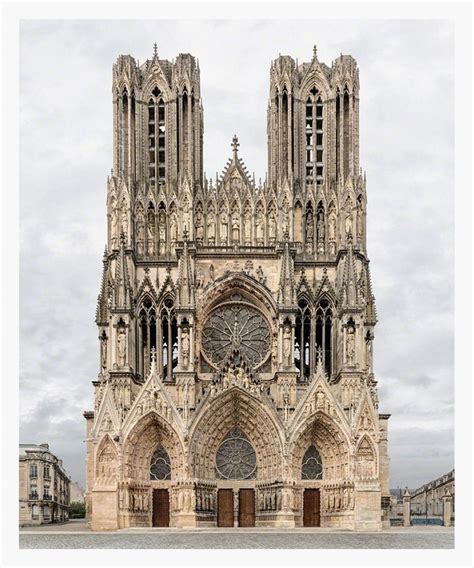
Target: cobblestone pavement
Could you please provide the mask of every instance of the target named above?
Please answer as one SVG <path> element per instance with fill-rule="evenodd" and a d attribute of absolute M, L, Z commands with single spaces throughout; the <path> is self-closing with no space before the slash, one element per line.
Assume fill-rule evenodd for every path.
<path fill-rule="evenodd" d="M 73 532 L 60 530 L 64 527 L 57 526 L 56 532 L 45 530 L 25 529 L 20 532 L 20 548 L 25 549 L 41 548 L 46 549 L 92 549 L 96 548 L 111 549 L 165 549 L 251 549 L 260 548 L 283 549 L 431 549 L 454 549 L 454 530 L 450 529 L 430 530 L 426 529 L 422 530 L 413 529 L 397 530 L 391 529 L 378 533 L 358 533 L 320 529 L 293 529 L 282 532 L 276 529 L 190 530 L 156 529 L 119 531 L 113 533 Z"/>

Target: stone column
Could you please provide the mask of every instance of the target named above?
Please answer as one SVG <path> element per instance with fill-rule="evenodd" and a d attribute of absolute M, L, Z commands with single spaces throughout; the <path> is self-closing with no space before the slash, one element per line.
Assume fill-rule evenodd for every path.
<path fill-rule="evenodd" d="M 443 497 L 443 524 L 446 528 L 451 526 L 452 502 L 452 498 L 451 494 L 448 489 L 448 491 Z"/>
<path fill-rule="evenodd" d="M 407 487 L 403 496 L 403 526 L 408 528 L 411 524 L 410 517 L 410 494 Z"/>

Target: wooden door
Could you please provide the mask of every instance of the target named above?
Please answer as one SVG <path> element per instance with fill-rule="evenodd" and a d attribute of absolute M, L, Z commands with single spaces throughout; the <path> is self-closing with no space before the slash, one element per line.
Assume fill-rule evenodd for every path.
<path fill-rule="evenodd" d="M 303 525 L 305 526 L 320 527 L 320 489 L 304 489 L 303 508 Z"/>
<path fill-rule="evenodd" d="M 244 527 L 251 527 L 255 526 L 255 491 L 252 489 L 240 489 L 239 494 L 239 526 Z"/>
<path fill-rule="evenodd" d="M 232 489 L 218 489 L 218 500 L 217 523 L 217 527 L 234 527 L 234 508 L 233 504 L 234 498 Z"/>
<path fill-rule="evenodd" d="M 169 503 L 169 493 L 168 489 L 153 489 L 153 518 L 152 527 L 168 527 L 170 522 Z"/>

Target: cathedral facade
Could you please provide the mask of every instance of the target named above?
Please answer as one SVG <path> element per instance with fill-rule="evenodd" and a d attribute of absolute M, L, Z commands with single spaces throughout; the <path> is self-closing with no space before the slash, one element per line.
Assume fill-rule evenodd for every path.
<path fill-rule="evenodd" d="M 113 168 L 107 183 L 107 241 L 96 314 L 99 348 L 94 410 L 84 412 L 87 424 L 87 514 L 92 530 L 113 530 L 124 527 L 315 526 L 377 531 L 389 523 L 389 462 L 387 446 L 388 415 L 378 413 L 377 383 L 373 371 L 373 345 L 376 316 L 366 244 L 366 180 L 359 165 L 359 75 L 355 59 L 343 54 L 329 66 L 318 60 L 316 47 L 309 62 L 298 64 L 291 56 L 281 56 L 271 63 L 267 120 L 268 174 L 264 183 L 254 180 L 240 157 L 238 137 L 232 139 L 229 159 L 221 174 L 209 180 L 203 175 L 203 112 L 198 61 L 190 54 L 180 54 L 173 62 L 159 58 L 156 45 L 152 58 L 139 65 L 132 56 L 120 56 L 113 67 Z"/>

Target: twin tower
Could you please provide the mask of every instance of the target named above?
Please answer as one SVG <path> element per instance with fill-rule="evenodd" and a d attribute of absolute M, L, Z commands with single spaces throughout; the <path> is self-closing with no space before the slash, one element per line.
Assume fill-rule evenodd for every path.
<path fill-rule="evenodd" d="M 107 243 L 96 313 L 100 353 L 93 411 L 87 411 L 87 513 L 93 530 L 138 526 L 320 526 L 375 530 L 388 523 L 389 503 L 387 432 L 388 414 L 378 414 L 377 384 L 373 369 L 373 345 L 376 314 L 366 248 L 366 184 L 359 165 L 359 76 L 355 59 L 343 54 L 329 66 L 319 61 L 315 48 L 310 61 L 298 64 L 291 56 L 281 56 L 271 63 L 267 121 L 268 170 L 266 182 L 257 184 L 239 157 L 239 141 L 234 135 L 229 160 L 214 182 L 203 175 L 203 112 L 198 61 L 190 54 L 181 54 L 172 62 L 160 59 L 155 45 L 154 56 L 140 65 L 132 56 L 120 56 L 113 68 L 113 169 L 107 185 Z"/>

